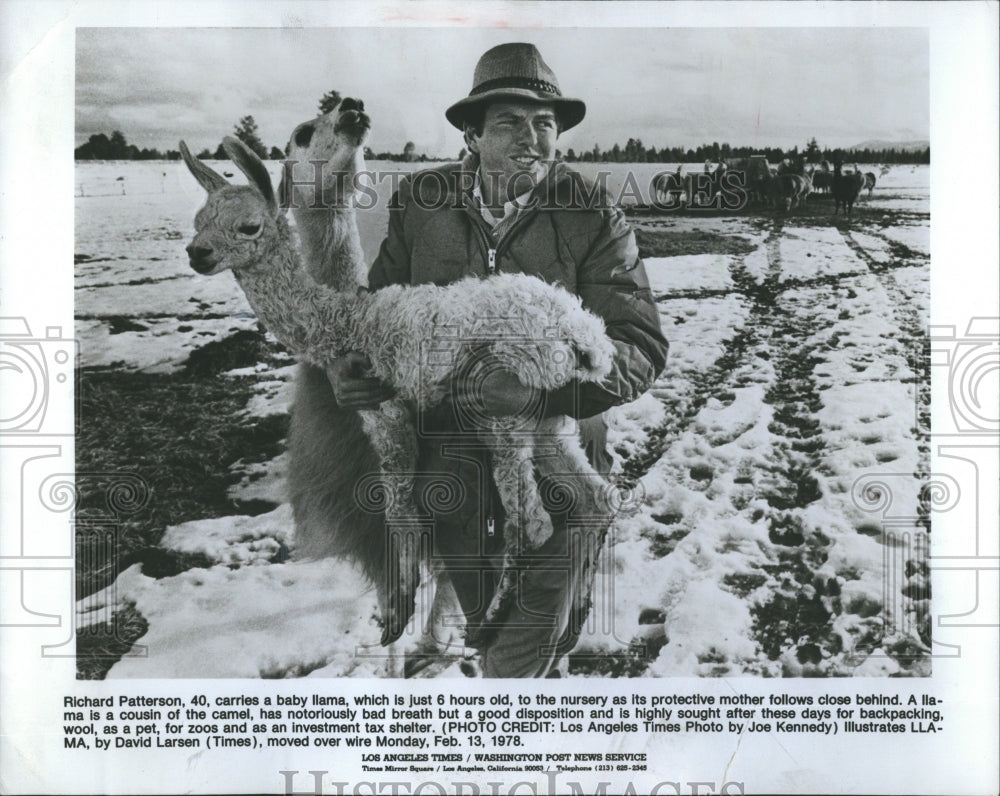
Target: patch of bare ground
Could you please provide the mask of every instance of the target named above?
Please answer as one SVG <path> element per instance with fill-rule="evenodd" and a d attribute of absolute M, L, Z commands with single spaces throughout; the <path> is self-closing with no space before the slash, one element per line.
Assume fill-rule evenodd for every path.
<path fill-rule="evenodd" d="M 260 514 L 276 506 L 260 499 L 248 504 L 233 500 L 226 491 L 242 477 L 236 464 L 267 461 L 282 453 L 289 416 L 246 417 L 245 408 L 254 394 L 254 377 L 222 377 L 224 371 L 268 360 L 274 350 L 261 333 L 243 331 L 193 351 L 185 369 L 175 374 L 148 374 L 115 369 L 83 369 L 78 376 L 78 409 L 76 419 L 76 594 L 80 600 L 112 583 L 128 567 L 139 563 L 148 577 L 164 577 L 211 563 L 202 557 L 166 551 L 156 547 L 167 527 L 188 521 L 237 514 Z M 78 638 L 78 677 L 101 678 L 116 660 L 110 653 L 145 633 L 144 622 L 120 610 L 103 630 L 87 630 Z"/>

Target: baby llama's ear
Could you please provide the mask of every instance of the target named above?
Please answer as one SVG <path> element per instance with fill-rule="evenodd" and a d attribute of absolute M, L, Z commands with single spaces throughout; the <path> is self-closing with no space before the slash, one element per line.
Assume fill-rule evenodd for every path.
<path fill-rule="evenodd" d="M 228 136 L 223 139 L 222 145 L 224 149 L 234 163 L 247 177 L 252 185 L 257 188 L 266 201 L 273 217 L 278 215 L 278 209 L 269 174 L 259 157 L 254 153 L 242 142 L 235 138 Z"/>
<path fill-rule="evenodd" d="M 185 143 L 182 139 L 179 143 L 180 153 L 189 170 L 201 186 L 210 193 L 229 184 L 227 180 L 198 159 L 192 156 Z"/>

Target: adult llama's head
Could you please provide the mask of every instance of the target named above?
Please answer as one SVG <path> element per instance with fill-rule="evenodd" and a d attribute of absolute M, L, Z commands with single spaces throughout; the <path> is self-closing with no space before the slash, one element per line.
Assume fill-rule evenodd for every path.
<path fill-rule="evenodd" d="M 285 150 L 286 157 L 279 189 L 279 204 L 284 208 L 315 210 L 323 210 L 348 205 L 356 192 L 357 176 L 364 168 L 364 148 L 370 136 L 371 120 L 365 112 L 363 100 L 347 97 L 331 110 L 295 127 Z"/>

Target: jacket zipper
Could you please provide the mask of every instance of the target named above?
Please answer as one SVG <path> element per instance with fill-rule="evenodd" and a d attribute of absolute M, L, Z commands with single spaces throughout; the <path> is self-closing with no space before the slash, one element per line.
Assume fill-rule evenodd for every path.
<path fill-rule="evenodd" d="M 510 239 L 513 232 L 538 210 L 536 209 L 523 213 L 512 225 L 498 242 L 493 246 L 492 235 L 483 229 L 484 221 L 475 215 L 474 208 L 469 212 L 474 218 L 473 225 L 479 234 L 481 240 L 487 252 L 487 275 L 491 276 L 497 273 L 497 258 L 503 243 Z"/>
<path fill-rule="evenodd" d="M 494 499 L 494 488 L 492 484 L 488 484 L 486 491 L 486 527 L 487 535 L 491 537 L 495 535 L 495 522 Z M 490 460 L 490 467 L 492 470 L 492 461 L 488 453 L 487 455 Z"/>
<path fill-rule="evenodd" d="M 498 240 L 495 248 L 492 253 L 491 260 L 495 260 L 504 244 L 508 242 L 512 239 L 514 231 L 525 224 L 538 210 L 536 209 L 529 209 L 520 215 L 507 230 L 500 240 Z"/>
<path fill-rule="evenodd" d="M 493 245 L 491 235 L 482 227 L 485 223 L 482 219 L 474 217 L 471 220 L 472 225 L 478 234 L 481 242 L 487 252 L 487 275 L 489 276 L 494 274 L 496 270 L 496 249 Z M 470 215 L 472 215 L 472 210 L 470 210 Z"/>

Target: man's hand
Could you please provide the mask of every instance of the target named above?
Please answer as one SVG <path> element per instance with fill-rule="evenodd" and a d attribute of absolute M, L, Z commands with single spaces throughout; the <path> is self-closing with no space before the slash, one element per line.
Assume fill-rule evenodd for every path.
<path fill-rule="evenodd" d="M 530 415 L 537 411 L 541 394 L 540 390 L 523 385 L 514 373 L 501 367 L 495 367 L 474 369 L 472 373 L 452 383 L 451 401 L 462 406 L 471 413 L 493 417 L 520 415 Z"/>
<path fill-rule="evenodd" d="M 377 408 L 380 403 L 395 397 L 396 390 L 373 375 L 371 362 L 363 353 L 351 351 L 327 364 L 326 371 L 338 405 L 342 408 L 359 410 Z"/>

